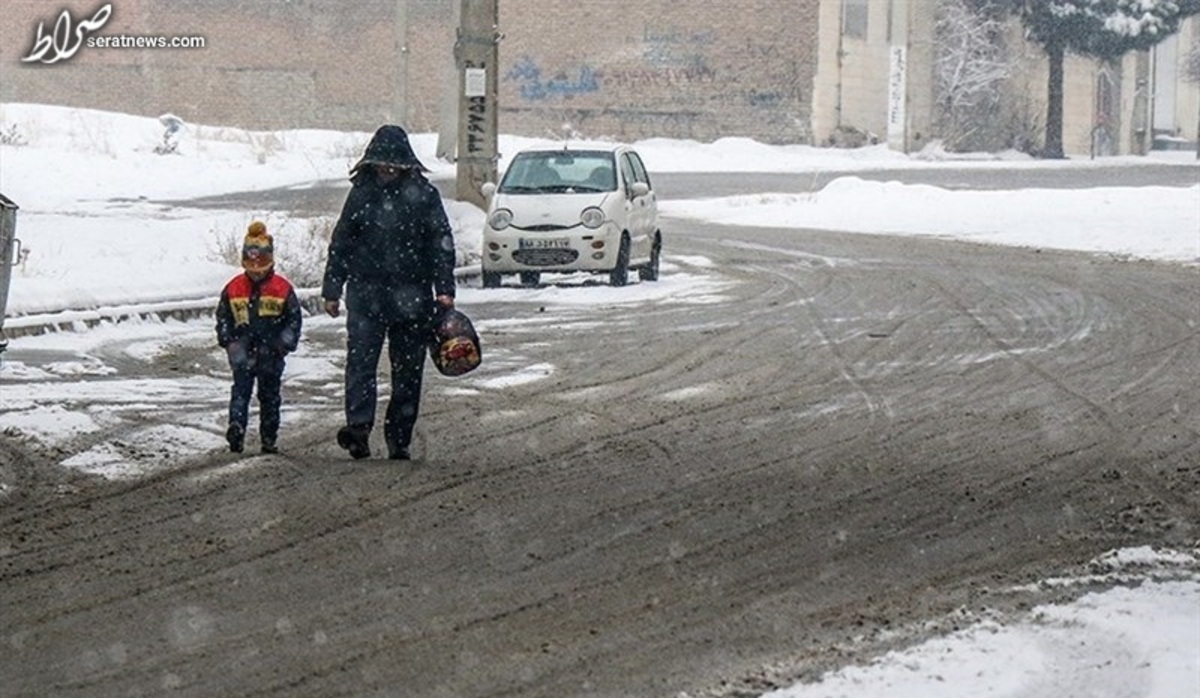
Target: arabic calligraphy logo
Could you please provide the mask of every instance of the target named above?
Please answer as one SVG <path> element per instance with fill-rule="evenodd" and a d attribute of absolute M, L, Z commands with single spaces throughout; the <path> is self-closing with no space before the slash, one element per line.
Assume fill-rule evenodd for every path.
<path fill-rule="evenodd" d="M 22 63 L 36 61 L 47 64 L 51 64 L 71 58 L 83 44 L 86 35 L 103 27 L 110 17 L 112 4 L 105 4 L 96 11 L 91 18 L 79 21 L 72 32 L 73 21 L 68 10 L 63 10 L 56 22 L 51 34 L 44 33 L 44 22 L 39 23 L 35 40 L 29 55 L 21 59 Z"/>

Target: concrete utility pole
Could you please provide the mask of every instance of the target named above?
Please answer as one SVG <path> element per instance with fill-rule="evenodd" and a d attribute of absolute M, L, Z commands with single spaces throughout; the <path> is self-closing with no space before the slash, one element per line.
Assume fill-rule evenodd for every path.
<path fill-rule="evenodd" d="M 480 187 L 484 182 L 496 180 L 498 152 L 497 115 L 498 45 L 498 0 L 461 0 L 460 26 L 455 48 L 455 54 L 459 83 L 459 116 L 458 121 L 456 198 L 461 201 L 468 201 L 483 207 L 485 203 Z"/>

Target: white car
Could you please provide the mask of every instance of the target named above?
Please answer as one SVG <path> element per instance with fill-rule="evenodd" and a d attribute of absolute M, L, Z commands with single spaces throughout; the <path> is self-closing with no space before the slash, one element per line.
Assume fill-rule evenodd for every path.
<path fill-rule="evenodd" d="M 623 287 L 628 281 L 630 270 L 636 270 L 643 281 L 658 280 L 663 239 L 658 227 L 656 197 L 641 157 L 626 145 L 577 148 L 564 147 L 527 149 L 514 156 L 498 186 L 489 182 L 481 189 L 489 201 L 482 239 L 482 283 L 485 288 L 499 287 L 504 274 L 518 274 L 522 285 L 538 285 L 542 273 L 588 271 L 608 274 L 610 285 Z"/>

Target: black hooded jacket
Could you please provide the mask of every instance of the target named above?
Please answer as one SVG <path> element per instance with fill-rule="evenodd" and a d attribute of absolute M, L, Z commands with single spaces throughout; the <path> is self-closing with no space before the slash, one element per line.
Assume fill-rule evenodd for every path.
<path fill-rule="evenodd" d="M 454 296 L 456 287 L 454 274 L 455 254 L 453 235 L 438 191 L 423 175 L 403 128 L 385 125 L 378 130 L 353 172 L 353 184 L 332 235 L 322 287 L 322 297 L 328 300 L 340 299 L 345 285 L 348 309 L 376 314 L 409 316 L 429 311 L 432 294 Z M 381 164 L 401 166 L 401 175 L 386 184 L 379 181 L 374 167 Z"/>
<path fill-rule="evenodd" d="M 384 125 L 376 131 L 366 149 L 362 158 L 351 171 L 352 180 L 364 165 L 392 165 L 398 167 L 414 168 L 423 172 L 428 171 L 416 156 L 412 148 L 407 135 L 403 128 L 393 125 Z"/>

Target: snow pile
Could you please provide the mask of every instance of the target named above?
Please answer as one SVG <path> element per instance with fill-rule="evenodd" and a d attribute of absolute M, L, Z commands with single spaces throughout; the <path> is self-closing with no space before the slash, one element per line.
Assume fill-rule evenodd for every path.
<path fill-rule="evenodd" d="M 1088 565 L 1101 574 L 1053 580 L 1056 585 L 1084 585 L 1122 581 L 1133 584 L 1085 595 L 1071 604 L 1038 606 L 1020 619 L 986 619 L 966 629 L 902 651 L 890 653 L 865 666 L 850 667 L 826 674 L 818 683 L 798 685 L 766 694 L 763 698 L 958 698 L 981 695 L 1015 698 L 1026 696 L 1138 696 L 1142 698 L 1192 698 L 1200 693 L 1200 559 L 1197 554 L 1141 547 L 1108 552 Z"/>

